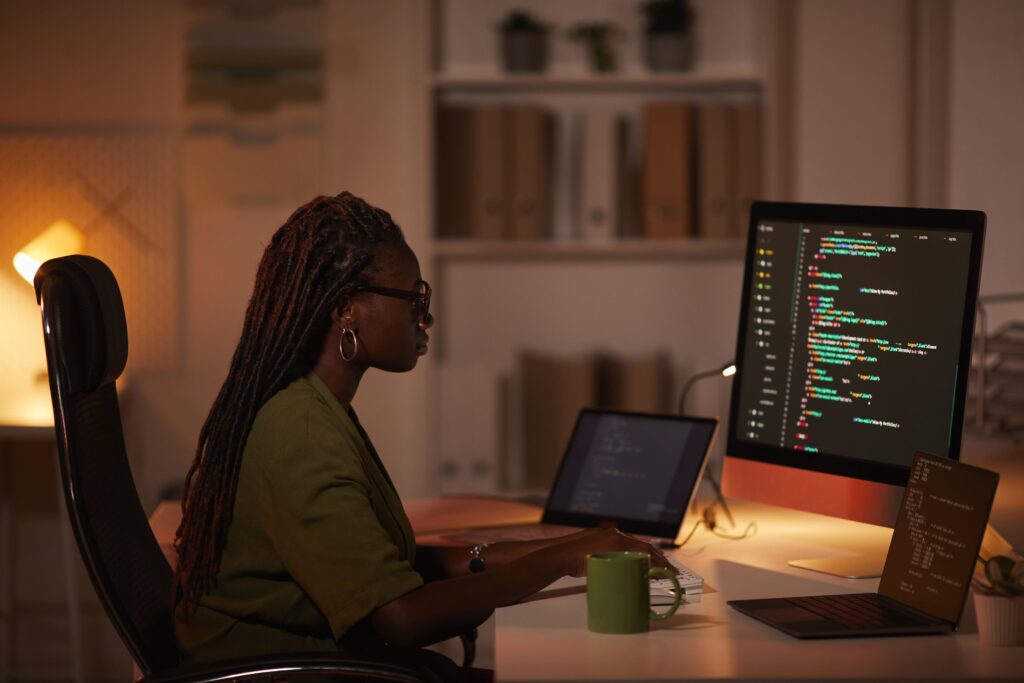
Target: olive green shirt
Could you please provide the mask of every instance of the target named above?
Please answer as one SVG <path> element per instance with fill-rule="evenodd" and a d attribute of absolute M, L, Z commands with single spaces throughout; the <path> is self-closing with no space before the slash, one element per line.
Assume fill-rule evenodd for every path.
<path fill-rule="evenodd" d="M 258 412 L 243 453 L 233 514 L 214 588 L 190 614 L 180 605 L 175 613 L 175 628 L 179 649 L 185 662 L 217 660 L 248 655 L 344 649 L 344 642 L 369 635 L 365 623 L 359 623 L 380 606 L 422 585 L 423 579 L 413 568 L 415 541 L 411 527 L 390 478 L 354 416 L 346 411 L 316 375 L 311 373 L 274 395 Z"/>

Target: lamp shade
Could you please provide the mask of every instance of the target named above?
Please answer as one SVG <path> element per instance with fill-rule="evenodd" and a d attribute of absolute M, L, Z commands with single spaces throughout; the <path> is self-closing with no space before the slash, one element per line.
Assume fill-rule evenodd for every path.
<path fill-rule="evenodd" d="M 36 272 L 42 263 L 50 259 L 71 254 L 80 253 L 84 246 L 84 235 L 72 224 L 63 220 L 58 220 L 52 224 L 18 252 L 14 258 L 14 266 L 17 271 L 28 283 L 32 284 Z"/>

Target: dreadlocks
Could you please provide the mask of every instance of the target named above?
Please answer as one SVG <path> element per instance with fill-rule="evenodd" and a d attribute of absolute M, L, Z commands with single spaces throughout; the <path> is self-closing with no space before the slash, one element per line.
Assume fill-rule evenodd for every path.
<path fill-rule="evenodd" d="M 201 429 L 193 462 L 185 479 L 182 520 L 175 537 L 178 562 L 175 577 L 174 601 L 194 606 L 213 586 L 231 519 L 243 450 L 258 409 L 273 395 L 313 368 L 330 324 L 330 311 L 342 304 L 359 287 L 366 285 L 376 253 L 383 247 L 405 245 L 403 235 L 388 213 L 376 208 L 345 191 L 334 197 L 318 197 L 295 211 L 272 238 L 261 259 L 240 338 L 225 381 Z"/>

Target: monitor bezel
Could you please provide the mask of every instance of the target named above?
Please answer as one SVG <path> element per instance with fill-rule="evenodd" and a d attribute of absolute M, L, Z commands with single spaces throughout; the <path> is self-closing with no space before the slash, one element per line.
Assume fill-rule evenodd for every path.
<path fill-rule="evenodd" d="M 735 434 L 743 374 L 742 359 L 745 348 L 750 301 L 749 292 L 751 285 L 758 224 L 765 220 L 843 224 L 857 227 L 864 226 L 893 227 L 940 231 L 959 231 L 971 234 L 971 242 L 959 361 L 959 367 L 969 369 L 985 232 L 985 215 L 982 211 L 964 210 L 759 201 L 752 204 L 749 221 L 735 360 L 737 368 L 731 394 L 726 456 L 741 458 L 886 484 L 906 486 L 913 454 L 905 467 L 855 458 L 835 453 L 819 452 L 810 460 L 804 452 L 740 439 Z M 954 394 L 953 419 L 949 458 L 959 461 L 968 377 L 967 371 L 958 373 Z"/>
<path fill-rule="evenodd" d="M 677 536 L 684 517 L 696 493 L 716 438 L 719 422 L 716 418 L 683 415 L 650 413 L 594 408 L 583 408 L 578 415 L 570 437 L 565 447 L 558 471 L 549 490 L 541 522 L 548 524 L 553 524 L 586 528 L 593 528 L 607 523 L 624 532 L 659 538 L 672 539 Z M 667 522 L 621 518 L 610 519 L 599 515 L 581 514 L 552 509 L 551 505 L 556 486 L 562 477 L 566 466 L 570 449 L 586 414 L 601 415 L 613 415 L 626 417 L 643 418 L 703 425 L 710 427 L 710 433 L 707 444 L 702 454 L 702 460 L 696 474 L 687 500 L 682 507 L 678 518 Z"/>

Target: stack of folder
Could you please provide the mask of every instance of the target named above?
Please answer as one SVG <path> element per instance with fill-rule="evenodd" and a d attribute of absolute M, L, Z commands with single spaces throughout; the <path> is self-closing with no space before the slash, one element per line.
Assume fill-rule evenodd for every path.
<path fill-rule="evenodd" d="M 437 235 L 442 238 L 527 240 L 548 238 L 551 234 L 554 138 L 554 118 L 551 113 L 534 106 L 473 105 L 440 107 L 437 119 L 436 177 L 437 181 Z"/>
<path fill-rule="evenodd" d="M 644 111 L 643 220 L 643 235 L 650 238 L 682 238 L 696 236 L 715 238 L 736 238 L 745 234 L 750 204 L 761 194 L 761 112 L 758 103 L 732 103 L 711 101 L 694 105 L 682 102 L 649 103 Z"/>
<path fill-rule="evenodd" d="M 630 136 L 629 122 L 621 111 L 591 107 L 564 121 L 571 130 L 556 131 L 556 114 L 535 105 L 484 104 L 440 107 L 437 118 L 437 233 L 440 238 L 492 240 L 546 240 L 557 235 L 590 242 L 607 242 L 629 236 L 652 239 L 737 238 L 745 234 L 745 224 L 751 202 L 761 194 L 762 159 L 761 138 L 762 117 L 759 103 L 710 100 L 693 103 L 682 101 L 651 101 L 644 106 L 638 135 Z M 552 216 L 571 216 L 573 225 L 553 227 Z M 560 145 L 556 135 L 570 135 L 571 145 Z M 556 196 L 572 207 L 554 207 Z M 557 149 L 571 158 L 557 159 Z"/>

